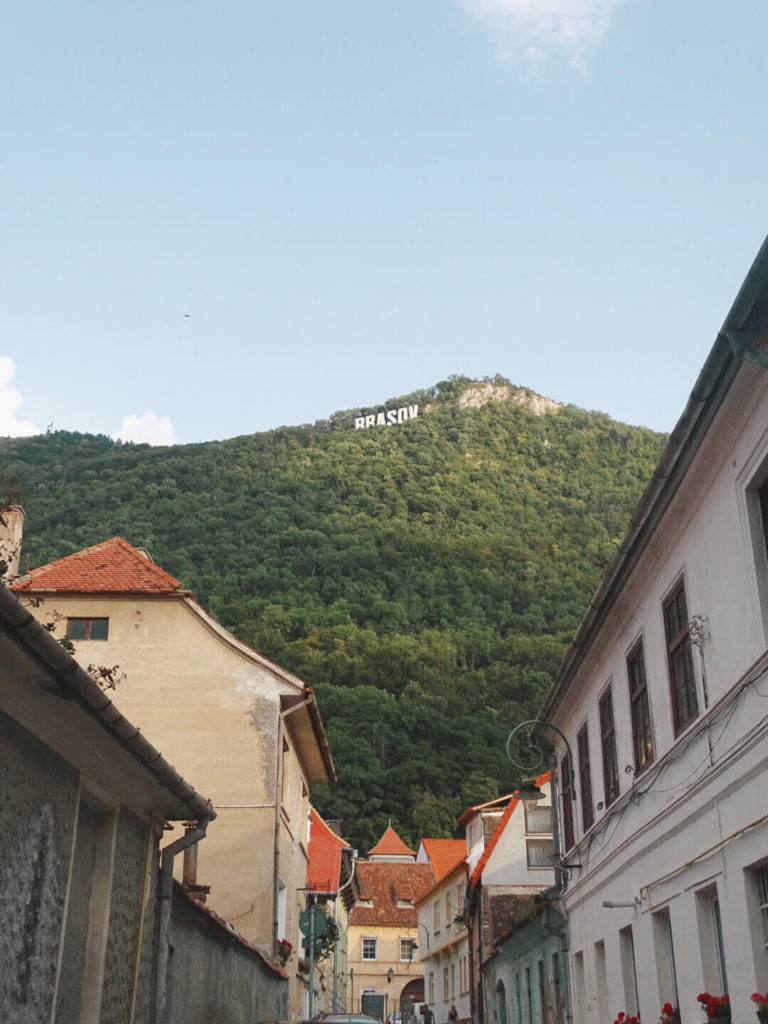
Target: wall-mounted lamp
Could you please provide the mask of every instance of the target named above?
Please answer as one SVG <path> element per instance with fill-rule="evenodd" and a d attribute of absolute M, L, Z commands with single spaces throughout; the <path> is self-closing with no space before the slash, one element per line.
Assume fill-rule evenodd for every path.
<path fill-rule="evenodd" d="M 394 975 L 394 971 L 392 967 L 390 967 L 387 971 L 387 983 L 391 983 Z"/>

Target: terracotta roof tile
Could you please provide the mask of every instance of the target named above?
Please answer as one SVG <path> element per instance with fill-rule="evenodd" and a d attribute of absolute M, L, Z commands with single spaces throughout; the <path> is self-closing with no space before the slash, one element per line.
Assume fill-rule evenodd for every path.
<path fill-rule="evenodd" d="M 16 592 L 105 593 L 118 593 L 167 594 L 184 591 L 182 584 L 154 563 L 146 553 L 130 545 L 121 537 L 114 538 L 35 569 L 18 579 L 10 589 Z"/>
<path fill-rule="evenodd" d="M 435 884 L 437 884 L 459 864 L 465 860 L 467 852 L 466 841 L 462 839 L 423 839 L 422 843 L 433 869 Z"/>
<path fill-rule="evenodd" d="M 390 825 L 386 829 L 381 838 L 375 847 L 368 851 L 368 857 L 380 856 L 416 856 L 416 851 L 409 849 L 396 832 Z"/>
<path fill-rule="evenodd" d="M 416 903 L 433 885 L 432 867 L 428 864 L 358 861 L 356 867 L 357 890 L 360 900 L 373 906 L 361 906 L 359 902 L 353 907 L 350 917 L 350 924 L 375 925 L 415 925 L 417 918 Z"/>
<path fill-rule="evenodd" d="M 310 812 L 311 827 L 308 847 L 309 859 L 307 871 L 307 888 L 320 893 L 334 893 L 338 891 L 341 862 L 341 850 L 349 845 L 333 832 L 312 806 Z"/>

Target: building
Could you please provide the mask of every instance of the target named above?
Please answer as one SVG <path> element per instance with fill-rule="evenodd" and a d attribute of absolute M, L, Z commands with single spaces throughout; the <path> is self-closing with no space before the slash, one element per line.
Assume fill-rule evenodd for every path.
<path fill-rule="evenodd" d="M 469 810 L 458 820 L 466 827 L 468 862 L 471 870 L 467 894 L 468 966 L 462 972 L 462 983 L 469 990 L 471 1015 L 477 1024 L 505 1024 L 509 1021 L 543 1024 L 564 1024 L 567 1010 L 567 967 L 564 950 L 564 922 L 559 907 L 551 898 L 555 876 L 553 869 L 552 809 L 550 801 L 550 781 L 548 772 L 535 779 L 547 802 L 530 808 L 512 795 Z"/>
<path fill-rule="evenodd" d="M 0 894 L 3 910 L 0 964 L 0 1004 L 5 1024 L 55 1020 L 59 1024 L 97 1024 L 105 1020 L 149 1023 L 164 1020 L 171 917 L 173 856 L 204 838 L 208 824 L 216 815 L 208 801 L 196 792 L 125 717 L 90 677 L 27 612 L 4 586 L 0 585 Z M 180 843 L 165 852 L 162 871 L 158 872 L 160 840 L 166 821 L 193 821 Z"/>
<path fill-rule="evenodd" d="M 420 846 L 416 861 L 430 863 L 435 883 L 417 903 L 419 935 L 419 957 L 423 965 L 425 985 L 425 1001 L 429 1003 L 438 1024 L 446 1024 L 451 1006 L 455 1006 L 461 1022 L 467 1023 L 470 1019 L 468 955 L 468 933 L 464 914 L 468 879 L 467 850 L 465 839 L 423 839 Z"/>
<path fill-rule="evenodd" d="M 664 1002 L 679 1006 L 683 1024 L 700 1020 L 699 993 L 729 994 L 734 1023 L 754 1020 L 751 992 L 768 989 L 768 817 L 765 812 L 765 782 L 768 765 L 768 553 L 768 246 L 763 245 L 695 383 L 692 394 L 614 558 L 585 615 L 540 713 L 540 733 L 556 743 L 561 783 L 561 836 L 569 882 L 563 897 L 569 925 L 575 1021 L 602 1024 L 624 1010 L 654 1022 Z M 560 729 L 568 745 L 547 727 Z"/>
<path fill-rule="evenodd" d="M 351 886 L 355 852 L 321 817 L 311 806 L 308 849 L 309 861 L 307 876 L 307 904 L 320 905 L 334 928 L 337 940 L 331 951 L 317 963 L 313 979 L 313 1015 L 320 1013 L 337 1013 L 347 1009 L 347 986 L 348 980 L 347 953 L 349 910 L 352 904 Z M 298 954 L 307 963 L 307 953 L 299 946 Z M 309 985 L 308 964 L 303 976 Z M 305 1015 L 309 1016 L 308 1004 Z"/>
<path fill-rule="evenodd" d="M 305 905 L 309 784 L 334 779 L 334 767 L 314 694 L 304 682 L 238 641 L 198 605 L 188 590 L 153 562 L 148 553 L 117 537 L 34 570 L 16 580 L 12 589 L 36 617 L 53 624 L 55 634 L 71 641 L 81 662 L 106 670 L 110 682 L 117 682 L 120 704 L 140 728 L 148 730 L 171 761 L 206 787 L 219 817 L 215 836 L 199 849 L 198 882 L 210 888 L 209 905 L 220 917 L 232 923 L 247 941 L 275 956 L 279 939 L 299 940 L 298 915 Z M 291 976 L 291 1012 L 302 1013 L 303 989 L 296 974 Z"/>
<path fill-rule="evenodd" d="M 416 905 L 426 890 L 434 884 L 430 863 L 416 863 L 416 852 L 405 845 L 390 825 L 377 844 L 369 851 L 367 860 L 357 860 L 353 877 L 354 906 L 351 910 L 348 937 L 349 998 L 348 1009 L 358 1011 L 365 1005 L 379 1008 L 383 1017 L 394 1011 L 420 1004 L 424 999 L 423 967 L 414 953 L 418 934 Z"/>

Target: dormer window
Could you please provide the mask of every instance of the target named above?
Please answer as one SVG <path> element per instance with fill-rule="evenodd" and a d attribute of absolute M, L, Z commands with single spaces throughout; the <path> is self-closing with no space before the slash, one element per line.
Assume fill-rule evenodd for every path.
<path fill-rule="evenodd" d="M 107 640 L 109 620 L 108 618 L 92 618 L 78 617 L 67 619 L 66 638 L 72 640 Z"/>

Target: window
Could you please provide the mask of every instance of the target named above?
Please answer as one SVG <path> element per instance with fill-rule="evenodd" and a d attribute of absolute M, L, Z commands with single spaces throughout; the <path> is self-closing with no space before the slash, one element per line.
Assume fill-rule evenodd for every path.
<path fill-rule="evenodd" d="M 377 961 L 377 947 L 378 941 L 376 937 L 362 937 L 362 961 Z"/>
<path fill-rule="evenodd" d="M 554 1003 L 554 1012 L 555 1024 L 562 1024 L 563 1020 L 563 997 L 561 989 L 560 967 L 559 954 L 555 952 L 551 954 L 552 974 L 552 983 Z"/>
<path fill-rule="evenodd" d="M 434 931 L 436 935 L 439 932 L 441 927 L 441 910 L 439 901 L 435 901 L 433 909 L 434 923 Z"/>
<path fill-rule="evenodd" d="M 663 607 L 667 648 L 668 667 L 670 682 L 675 736 L 679 734 L 690 722 L 698 716 L 698 708 L 691 643 L 689 634 L 687 605 L 684 584 L 682 580 Z"/>
<path fill-rule="evenodd" d="M 453 1001 L 456 997 L 456 988 L 455 984 L 456 980 L 456 965 L 453 961 L 450 966 L 450 999 Z"/>
<path fill-rule="evenodd" d="M 573 846 L 575 840 L 573 814 L 573 800 L 570 756 L 566 753 L 563 757 L 560 764 L 560 777 L 562 792 L 562 812 L 564 849 L 568 850 Z"/>
<path fill-rule="evenodd" d="M 643 645 L 641 640 L 634 646 L 627 659 L 627 664 L 633 740 L 635 775 L 639 775 L 654 759 L 654 754 L 646 673 Z"/>
<path fill-rule="evenodd" d="M 414 946 L 414 939 L 409 937 L 401 937 L 399 944 L 399 957 L 400 961 L 405 961 L 410 962 L 413 960 Z"/>
<path fill-rule="evenodd" d="M 579 764 L 579 774 L 583 828 L 585 832 L 591 827 L 594 821 L 593 803 L 591 783 L 591 773 L 587 725 L 585 724 L 577 735 L 577 741 Z"/>
<path fill-rule="evenodd" d="M 608 806 L 615 801 L 619 794 L 619 781 L 617 759 L 616 741 L 611 689 L 610 686 L 599 701 L 599 712 L 601 735 L 605 805 Z"/>
<path fill-rule="evenodd" d="M 759 488 L 757 494 L 759 503 L 762 538 L 764 551 L 768 556 L 768 477 Z"/>
<path fill-rule="evenodd" d="M 525 825 L 526 833 L 533 834 L 546 834 L 548 835 L 552 833 L 552 808 L 549 806 L 537 806 L 529 809 L 524 803 L 525 811 Z"/>
<path fill-rule="evenodd" d="M 428 1002 L 430 1005 L 434 1005 L 435 996 L 434 972 L 430 972 L 428 982 Z"/>
<path fill-rule="evenodd" d="M 447 965 L 443 969 L 443 1001 L 448 1003 L 449 999 L 449 970 Z"/>
<path fill-rule="evenodd" d="M 67 618 L 66 638 L 73 640 L 107 640 L 109 619 L 105 618 Z"/>
<path fill-rule="evenodd" d="M 768 869 L 765 865 L 758 868 L 756 872 L 756 876 L 758 891 L 759 907 L 763 925 L 764 944 L 768 949 Z"/>
<path fill-rule="evenodd" d="M 527 863 L 529 868 L 551 868 L 553 865 L 553 838 L 541 839 L 526 838 Z"/>

